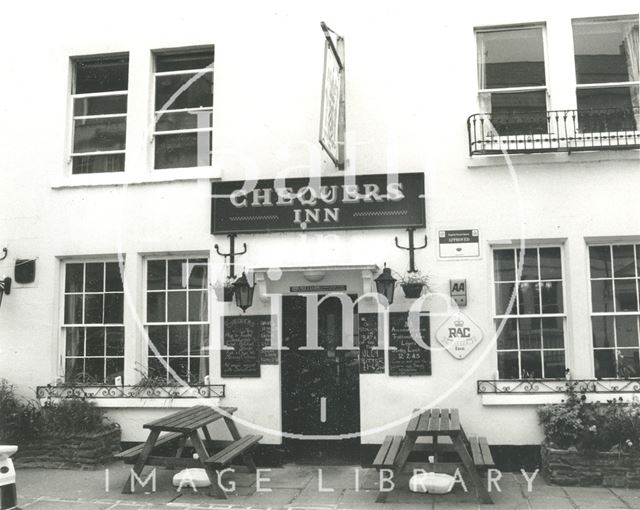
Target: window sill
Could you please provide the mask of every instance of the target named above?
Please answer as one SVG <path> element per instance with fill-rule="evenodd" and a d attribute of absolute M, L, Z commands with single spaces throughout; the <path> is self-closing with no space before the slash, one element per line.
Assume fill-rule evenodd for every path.
<path fill-rule="evenodd" d="M 611 161 L 620 161 L 629 160 L 637 163 L 640 158 L 640 150 L 636 149 L 614 150 L 602 150 L 594 149 L 589 151 L 578 151 L 570 153 L 566 152 L 556 152 L 529 154 L 509 154 L 509 158 L 514 166 L 525 165 L 529 165 L 533 166 L 538 165 L 549 165 L 573 163 L 595 163 Z M 502 167 L 506 166 L 506 161 L 503 154 L 493 154 L 491 155 L 479 155 L 467 157 L 467 168 L 471 169 L 480 168 L 489 168 Z"/>
<path fill-rule="evenodd" d="M 86 400 L 93 403 L 100 408 L 188 408 L 199 405 L 219 406 L 222 399 L 218 397 L 180 398 L 134 398 L 130 397 L 126 398 L 92 398 L 88 397 Z M 57 402 L 64 399 L 57 398 L 45 399 L 40 397 L 39 401 L 41 405 L 48 401 Z"/>
<path fill-rule="evenodd" d="M 221 179 L 221 174 L 220 169 L 212 167 L 203 167 L 199 168 L 181 168 L 161 170 L 154 170 L 146 173 L 142 173 L 133 174 L 129 172 L 120 172 L 93 174 L 70 175 L 52 180 L 51 185 L 51 189 L 81 188 L 86 187 L 111 186 L 121 186 L 165 183 L 185 181 L 194 181 L 202 179 Z"/>
<path fill-rule="evenodd" d="M 482 406 L 536 406 L 548 404 L 557 404 L 562 402 L 567 396 L 563 394 L 542 394 L 482 394 Z M 634 394 L 626 393 L 587 393 L 587 402 L 606 402 L 613 399 L 617 400 L 621 399 L 626 402 L 632 402 L 634 399 Z"/>

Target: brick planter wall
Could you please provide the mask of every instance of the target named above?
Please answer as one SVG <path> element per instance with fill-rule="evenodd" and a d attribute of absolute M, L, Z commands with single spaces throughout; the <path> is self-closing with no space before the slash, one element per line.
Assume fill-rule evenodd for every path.
<path fill-rule="evenodd" d="M 594 486 L 640 488 L 640 456 L 614 452 L 579 452 L 573 448 L 566 450 L 551 448 L 546 445 L 541 445 L 542 471 L 546 480 L 553 484 L 575 486 Z"/>
<path fill-rule="evenodd" d="M 45 435 L 27 444 L 21 445 L 14 459 L 16 467 L 29 467 L 75 469 L 98 469 L 113 461 L 113 455 L 120 451 L 121 429 L 116 427 L 101 432 L 66 435 Z"/>

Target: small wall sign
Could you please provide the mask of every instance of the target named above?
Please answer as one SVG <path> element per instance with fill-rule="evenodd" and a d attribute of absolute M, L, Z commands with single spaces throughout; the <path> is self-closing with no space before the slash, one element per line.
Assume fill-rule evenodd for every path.
<path fill-rule="evenodd" d="M 436 339 L 455 359 L 464 359 L 481 341 L 483 337 L 482 330 L 467 316 L 461 312 L 456 312 L 444 321 L 436 331 Z"/>
<path fill-rule="evenodd" d="M 466 229 L 462 230 L 438 230 L 439 246 L 439 257 L 442 259 L 468 258 L 476 258 L 480 257 L 479 231 L 476 229 Z"/>
<path fill-rule="evenodd" d="M 450 295 L 454 302 L 459 306 L 467 306 L 467 284 L 466 279 L 450 279 Z"/>

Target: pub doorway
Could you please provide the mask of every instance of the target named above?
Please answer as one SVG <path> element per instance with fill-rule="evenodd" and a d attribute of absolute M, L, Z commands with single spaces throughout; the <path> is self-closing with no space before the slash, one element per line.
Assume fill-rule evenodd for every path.
<path fill-rule="evenodd" d="M 359 376 L 359 354 L 357 349 L 351 350 L 338 349 L 343 345 L 343 335 L 352 333 L 343 324 L 343 311 L 341 299 L 333 295 L 326 298 L 318 295 L 319 304 L 300 295 L 282 296 L 282 330 L 283 346 L 289 349 L 282 351 L 281 374 L 282 418 L 283 432 L 300 436 L 296 438 L 284 438 L 283 442 L 286 449 L 297 462 L 328 464 L 355 463 L 359 461 L 360 437 L 323 439 L 317 436 L 337 436 L 358 433 L 360 429 Z M 313 327 L 317 328 L 318 349 L 304 349 Z M 353 317 L 345 317 L 357 325 L 357 311 L 353 309 Z M 317 307 L 317 313 L 308 307 Z M 357 346 L 357 336 L 353 342 Z"/>

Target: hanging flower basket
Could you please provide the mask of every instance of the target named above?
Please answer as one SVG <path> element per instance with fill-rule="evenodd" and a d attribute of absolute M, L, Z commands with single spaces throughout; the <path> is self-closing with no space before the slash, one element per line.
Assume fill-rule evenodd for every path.
<path fill-rule="evenodd" d="M 232 302 L 234 293 L 233 281 L 227 278 L 224 283 L 219 283 L 214 286 L 214 291 L 218 300 L 226 302 Z"/>
<path fill-rule="evenodd" d="M 401 286 L 406 298 L 414 299 L 420 297 L 424 284 L 420 283 L 402 283 Z"/>

